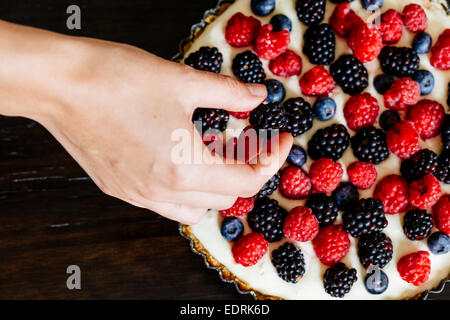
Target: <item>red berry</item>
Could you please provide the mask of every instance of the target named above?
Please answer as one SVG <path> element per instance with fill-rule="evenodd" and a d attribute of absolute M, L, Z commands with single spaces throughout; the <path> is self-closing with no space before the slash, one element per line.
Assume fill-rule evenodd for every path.
<path fill-rule="evenodd" d="M 381 15 L 380 29 L 382 37 L 384 43 L 389 44 L 395 44 L 401 39 L 403 31 L 403 24 L 401 15 L 393 9 L 389 9 Z"/>
<path fill-rule="evenodd" d="M 377 172 L 375 167 L 372 163 L 366 162 L 358 161 L 353 163 L 348 167 L 347 171 L 349 178 L 350 182 L 358 188 L 363 189 L 367 189 L 371 187 L 375 182 L 377 178 Z"/>
<path fill-rule="evenodd" d="M 316 217 L 312 212 L 310 208 L 300 206 L 291 210 L 285 220 L 284 224 L 283 231 L 286 237 L 292 240 L 297 241 L 304 242 L 312 240 L 316 237 L 319 231 L 319 223 Z"/>
<path fill-rule="evenodd" d="M 412 205 L 422 210 L 430 208 L 436 204 L 439 199 L 441 195 L 441 190 L 439 182 L 435 176 L 429 174 L 420 179 L 415 181 L 410 184 L 408 188 L 408 199 L 411 204 Z"/>
<path fill-rule="evenodd" d="M 222 217 L 235 217 L 242 216 L 248 213 L 253 209 L 254 205 L 254 203 L 253 198 L 241 198 L 239 197 L 231 208 L 224 210 L 220 210 L 219 212 Z"/>
<path fill-rule="evenodd" d="M 409 78 L 400 78 L 395 81 L 387 91 L 384 97 L 385 108 L 401 111 L 404 110 L 410 105 L 414 105 L 419 102 L 420 96 L 420 88 L 419 84 L 415 81 Z"/>
<path fill-rule="evenodd" d="M 426 100 L 422 100 L 415 105 L 409 108 L 406 119 L 413 122 L 416 129 L 420 136 L 423 140 L 428 139 L 434 137 L 438 135 L 441 129 L 444 119 L 445 112 L 442 105 L 435 101 L 424 99 Z"/>
<path fill-rule="evenodd" d="M 403 10 L 402 15 L 403 24 L 405 25 L 406 29 L 410 31 L 415 33 L 423 31 L 427 28 L 428 24 L 428 20 L 427 16 L 425 12 L 421 6 L 417 4 L 410 4 L 405 6 Z"/>
<path fill-rule="evenodd" d="M 381 32 L 376 26 L 372 25 L 363 24 L 357 26 L 351 31 L 347 40 L 348 45 L 352 50 L 354 55 L 363 63 L 372 61 L 379 55 L 383 46 Z"/>
<path fill-rule="evenodd" d="M 434 219 L 436 226 L 440 231 L 444 232 L 449 235 L 450 235 L 450 195 L 446 194 L 441 197 L 441 198 L 436 204 L 433 208 L 433 213 Z"/>
<path fill-rule="evenodd" d="M 431 54 L 430 61 L 433 67 L 442 70 L 450 70 L 450 29 L 446 29 L 438 38 L 437 42 L 435 44 L 431 49 Z"/>
<path fill-rule="evenodd" d="M 361 94 L 357 94 L 351 97 L 346 103 L 344 107 L 344 116 L 346 120 L 348 127 L 353 130 L 358 131 L 359 129 L 371 126 L 375 121 L 378 115 L 379 109 L 378 101 L 369 93 L 363 93 Z"/>
<path fill-rule="evenodd" d="M 408 185 L 406 180 L 402 176 L 398 175 L 388 175 L 378 182 L 375 189 L 374 193 L 373 198 L 381 200 L 383 203 L 385 213 L 390 214 L 395 214 L 400 213 L 406 210 L 408 206 Z"/>
<path fill-rule="evenodd" d="M 243 112 L 234 112 L 228 111 L 229 115 L 230 115 L 237 119 L 246 119 L 250 117 L 251 111 Z"/>
<path fill-rule="evenodd" d="M 286 51 L 290 42 L 290 34 L 288 30 L 284 30 L 277 32 L 273 31 L 273 26 L 270 24 L 266 24 L 260 28 L 258 34 L 254 43 L 254 50 L 259 57 L 263 59 L 270 60 L 274 59 Z"/>
<path fill-rule="evenodd" d="M 388 131 L 386 136 L 387 138 L 386 140 L 388 148 L 392 153 L 403 159 L 407 159 L 417 152 L 421 149 L 419 138 L 419 135 L 416 130 L 413 123 L 410 121 L 404 121 L 396 124 Z"/>
<path fill-rule="evenodd" d="M 250 16 L 246 16 L 239 12 L 232 16 L 228 22 L 226 27 L 225 34 L 225 38 L 228 43 L 232 46 L 237 48 L 252 45 L 256 37 L 261 26 L 260 21 L 255 18 Z"/>
<path fill-rule="evenodd" d="M 327 70 L 322 66 L 316 66 L 307 72 L 301 77 L 300 82 L 300 86 L 303 94 L 310 96 L 326 96 L 330 94 L 334 89 L 335 85 L 334 80 Z"/>
<path fill-rule="evenodd" d="M 302 69 L 302 62 L 301 57 L 291 50 L 286 50 L 286 52 L 282 54 L 273 60 L 270 61 L 269 68 L 273 74 L 282 77 L 288 77 L 295 76 L 300 74 Z"/>
<path fill-rule="evenodd" d="M 311 181 L 307 174 L 300 168 L 291 166 L 284 169 L 281 174 L 281 179 L 279 187 L 280 191 L 284 197 L 291 199 L 303 199 L 309 196 L 311 192 L 312 186 Z"/>
<path fill-rule="evenodd" d="M 318 235 L 316 237 L 312 242 L 314 250 L 317 256 L 321 262 L 327 265 L 332 265 L 339 262 L 345 257 L 349 250 L 350 246 L 350 240 L 347 233 L 343 229 L 343 225 L 328 225 L 320 230 Z"/>
<path fill-rule="evenodd" d="M 337 34 L 342 37 L 346 38 L 350 32 L 352 30 L 358 26 L 364 24 L 363 20 L 352 10 L 350 9 L 350 5 L 348 2 L 344 2 L 337 5 L 334 10 L 330 18 L 329 22 L 332 27 Z"/>
<path fill-rule="evenodd" d="M 311 182 L 314 190 L 319 193 L 328 193 L 334 191 L 337 187 L 341 181 L 343 174 L 343 170 L 341 164 L 335 162 L 329 158 L 323 158 L 315 161 L 311 164 L 309 174 L 311 178 Z"/>
<path fill-rule="evenodd" d="M 397 269 L 400 275 L 403 280 L 416 286 L 418 286 L 424 283 L 428 280 L 431 270 L 431 262 L 429 258 L 429 253 L 425 251 L 418 251 L 405 256 L 400 259 L 397 265 Z"/>
<path fill-rule="evenodd" d="M 237 239 L 233 244 L 232 248 L 232 252 L 235 262 L 244 266 L 244 267 L 248 267 L 254 265 L 264 256 L 268 249 L 268 242 L 264 238 L 262 234 L 258 233 L 250 233 Z"/>

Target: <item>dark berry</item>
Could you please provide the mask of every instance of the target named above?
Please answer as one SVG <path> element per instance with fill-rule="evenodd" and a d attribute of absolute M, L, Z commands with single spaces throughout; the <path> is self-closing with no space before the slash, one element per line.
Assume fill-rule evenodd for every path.
<path fill-rule="evenodd" d="M 416 74 L 413 79 L 414 80 L 418 83 L 420 87 L 421 95 L 425 95 L 429 94 L 433 91 L 435 83 L 435 81 L 434 77 L 432 73 L 426 70 L 419 70 Z"/>
<path fill-rule="evenodd" d="M 336 43 L 335 36 L 334 32 L 332 28 L 329 24 L 321 24 L 319 25 L 313 25 L 308 28 L 304 34 L 304 39 L 303 52 L 309 59 L 312 64 L 321 65 L 328 65 L 335 60 L 335 49 Z"/>
<path fill-rule="evenodd" d="M 233 241 L 240 237 L 243 234 L 244 228 L 243 224 L 238 218 L 234 217 L 228 217 L 223 220 L 221 226 L 221 233 L 222 235 L 226 240 Z"/>
<path fill-rule="evenodd" d="M 226 129 L 229 120 L 229 116 L 228 112 L 222 109 L 199 108 L 194 111 L 192 119 L 198 130 L 197 124 L 201 122 L 201 128 L 203 133 L 208 130 L 213 129 L 223 131 Z"/>
<path fill-rule="evenodd" d="M 332 196 L 338 206 L 339 210 L 346 210 L 352 207 L 359 202 L 359 192 L 357 188 L 353 184 L 349 182 L 341 182 L 337 188 L 333 191 Z"/>
<path fill-rule="evenodd" d="M 378 266 L 379 268 L 383 268 L 392 260 L 393 254 L 393 247 L 392 240 L 382 232 L 378 232 L 361 236 L 358 241 L 358 255 L 361 263 L 366 269 L 370 266 Z"/>
<path fill-rule="evenodd" d="M 252 110 L 249 120 L 254 129 L 259 130 L 263 129 L 272 130 L 276 130 L 285 129 L 287 122 L 287 118 L 284 110 L 279 103 L 269 103 L 267 104 L 262 104 L 256 108 Z"/>
<path fill-rule="evenodd" d="M 274 11 L 276 5 L 275 0 L 251 0 L 251 8 L 254 14 L 258 16 L 266 16 L 270 14 Z"/>
<path fill-rule="evenodd" d="M 333 99 L 326 97 L 322 97 L 317 99 L 313 106 L 313 108 L 315 116 L 318 120 L 325 121 L 329 120 L 334 117 L 336 110 L 337 107 L 335 102 Z"/>
<path fill-rule="evenodd" d="M 270 23 L 272 24 L 273 28 L 274 31 L 277 32 L 284 30 L 286 30 L 290 32 L 292 31 L 292 21 L 286 16 L 282 14 L 278 14 L 276 15 L 275 15 L 271 18 Z"/>
<path fill-rule="evenodd" d="M 389 89 L 394 82 L 395 80 L 393 76 L 392 75 L 384 74 L 380 74 L 375 77 L 374 82 L 374 86 L 378 93 L 384 95 Z"/>
<path fill-rule="evenodd" d="M 430 35 L 428 33 L 424 32 L 419 32 L 421 33 L 416 34 L 413 40 L 412 47 L 412 48 L 416 53 L 420 54 L 424 54 L 429 52 L 432 44 L 432 39 Z"/>
<path fill-rule="evenodd" d="M 446 114 L 444 117 L 444 120 L 441 131 L 441 139 L 443 147 L 442 150 L 443 154 L 445 152 L 450 152 L 450 114 Z"/>
<path fill-rule="evenodd" d="M 351 138 L 351 145 L 354 155 L 361 161 L 370 162 L 374 164 L 378 164 L 386 159 L 389 155 L 389 151 L 387 147 L 386 138 L 386 134 L 380 129 L 370 126 L 372 127 L 364 128 L 358 131 L 356 135 Z"/>
<path fill-rule="evenodd" d="M 272 79 L 268 80 L 265 80 L 264 83 L 267 89 L 267 95 L 266 102 L 271 103 L 278 103 L 283 101 L 286 93 L 283 85 L 280 81 Z"/>
<path fill-rule="evenodd" d="M 397 123 L 401 121 L 400 115 L 399 115 L 397 111 L 393 110 L 385 110 L 381 115 L 379 121 L 381 128 L 387 132 L 388 131 Z"/>
<path fill-rule="evenodd" d="M 185 60 L 185 64 L 190 66 L 197 70 L 213 72 L 214 73 L 220 73 L 223 62 L 223 55 L 219 52 L 217 48 L 205 47 L 201 47 L 198 51 L 191 53 Z"/>
<path fill-rule="evenodd" d="M 301 249 L 296 247 L 291 243 L 286 242 L 281 246 L 277 249 L 272 252 L 272 263 L 276 269 L 279 277 L 288 282 L 295 283 L 301 279 L 305 272 L 305 262 L 303 254 Z"/>
<path fill-rule="evenodd" d="M 374 12 L 378 10 L 383 6 L 384 2 L 384 0 L 361 0 L 362 5 L 366 10 L 370 12 Z"/>
<path fill-rule="evenodd" d="M 326 8 L 326 0 L 296 0 L 296 7 L 297 15 L 300 21 L 309 26 L 310 25 L 320 23 L 324 19 Z"/>
<path fill-rule="evenodd" d="M 285 130 L 290 133 L 295 137 L 300 135 L 312 128 L 313 122 L 314 117 L 313 112 L 309 103 L 299 96 L 298 98 L 292 98 L 287 100 L 283 103 L 283 107 L 287 118 L 287 122 Z"/>
<path fill-rule="evenodd" d="M 426 210 L 414 209 L 407 212 L 404 218 L 403 229 L 406 236 L 411 240 L 421 240 L 425 238 L 430 234 L 433 227 L 433 219 L 431 215 Z"/>
<path fill-rule="evenodd" d="M 274 193 L 278 187 L 279 186 L 281 177 L 280 172 L 277 172 L 270 180 L 266 182 L 259 192 L 257 196 L 259 198 L 263 198 L 268 196 Z"/>
<path fill-rule="evenodd" d="M 389 279 L 385 272 L 381 270 L 377 269 L 378 270 L 374 270 L 366 275 L 364 282 L 367 291 L 372 294 L 377 295 L 384 293 L 387 289 L 389 285 Z"/>
<path fill-rule="evenodd" d="M 292 165 L 299 167 L 303 166 L 306 163 L 307 159 L 306 151 L 300 146 L 296 145 L 293 145 L 290 152 L 288 157 L 287 158 L 287 162 Z"/>
<path fill-rule="evenodd" d="M 265 197 L 255 200 L 254 208 L 248 215 L 248 223 L 253 232 L 261 233 L 268 242 L 275 242 L 281 240 L 283 236 L 283 227 L 284 221 L 288 213 L 286 210 L 279 206 L 276 200 Z"/>
<path fill-rule="evenodd" d="M 369 198 L 367 199 L 360 199 L 357 205 L 354 206 L 347 209 L 342 216 L 343 220 L 344 230 L 355 238 L 365 234 L 369 234 L 381 231 L 386 228 L 388 223 L 383 208 L 383 203 L 377 199 Z"/>
<path fill-rule="evenodd" d="M 350 137 L 347 130 L 344 125 L 338 124 L 334 124 L 330 126 L 322 129 L 320 129 L 316 132 L 308 143 L 308 153 L 310 157 L 314 160 L 322 158 L 330 158 L 336 161 L 340 159 L 347 148 L 349 147 Z"/>
<path fill-rule="evenodd" d="M 435 172 L 434 173 L 435 177 L 440 181 L 446 184 L 450 184 L 450 153 L 448 150 L 447 152 L 443 152 L 438 158 L 438 164 Z"/>
<path fill-rule="evenodd" d="M 313 194 L 307 199 L 306 206 L 310 208 L 318 220 L 320 226 L 324 226 L 332 224 L 336 220 L 338 213 L 339 209 L 337 203 L 333 197 L 329 197 L 325 194 Z"/>
<path fill-rule="evenodd" d="M 332 76 L 336 82 L 342 89 L 346 93 L 352 95 L 363 92 L 368 86 L 368 73 L 365 67 L 355 56 L 351 55 L 341 55 L 335 62 L 331 64 L 330 68 L 330 72 Z"/>
<path fill-rule="evenodd" d="M 448 253 L 450 250 L 450 238 L 446 233 L 442 232 L 434 232 L 428 239 L 428 247 L 433 254 L 438 255 L 442 255 Z"/>
<path fill-rule="evenodd" d="M 234 75 L 240 80 L 246 83 L 263 83 L 266 76 L 264 70 L 263 64 L 262 63 L 256 54 L 250 51 L 246 51 L 239 54 L 233 59 L 232 68 Z"/>
<path fill-rule="evenodd" d="M 420 59 L 416 52 L 409 48 L 405 47 L 399 47 L 385 46 L 378 57 L 380 61 L 381 67 L 383 72 L 399 77 L 411 77 L 415 75 L 419 67 Z"/>
<path fill-rule="evenodd" d="M 424 176 L 428 174 L 433 174 L 436 170 L 438 163 L 438 156 L 432 151 L 428 149 L 422 149 L 408 159 L 403 160 L 400 170 L 403 176 L 409 183 L 416 180 L 420 179 Z"/>
<path fill-rule="evenodd" d="M 356 268 L 348 269 L 344 263 L 338 263 L 327 269 L 324 275 L 324 287 L 326 292 L 333 297 L 337 297 L 342 298 L 350 291 L 353 285 L 357 281 Z"/>

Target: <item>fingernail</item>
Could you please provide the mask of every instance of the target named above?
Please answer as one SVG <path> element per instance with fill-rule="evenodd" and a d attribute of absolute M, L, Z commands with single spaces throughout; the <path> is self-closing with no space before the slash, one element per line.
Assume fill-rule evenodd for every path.
<path fill-rule="evenodd" d="M 264 99 L 267 95 L 267 91 L 265 86 L 264 85 L 256 84 L 246 84 L 246 86 L 251 94 L 258 97 L 264 97 Z"/>

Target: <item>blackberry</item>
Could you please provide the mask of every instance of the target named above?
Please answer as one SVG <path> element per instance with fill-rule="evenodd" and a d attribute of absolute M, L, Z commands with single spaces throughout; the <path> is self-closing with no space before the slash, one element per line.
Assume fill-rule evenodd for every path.
<path fill-rule="evenodd" d="M 213 72 L 214 73 L 220 73 L 223 62 L 223 57 L 216 47 L 201 47 L 198 51 L 191 53 L 185 60 L 185 64 L 190 66 L 197 70 Z"/>
<path fill-rule="evenodd" d="M 351 138 L 351 145 L 354 155 L 361 161 L 370 162 L 374 164 L 378 164 L 383 161 L 389 156 L 389 152 L 386 141 L 386 134 L 380 129 L 371 126 L 371 127 L 364 128 L 358 131 L 356 135 Z"/>
<path fill-rule="evenodd" d="M 341 55 L 335 62 L 331 64 L 330 68 L 330 72 L 332 76 L 336 82 L 342 89 L 346 93 L 352 95 L 360 93 L 366 89 L 369 85 L 367 69 L 365 67 L 355 56 L 351 55 Z"/>
<path fill-rule="evenodd" d="M 448 152 L 443 152 L 438 158 L 437 167 L 435 172 L 434 173 L 435 177 L 440 181 L 445 183 L 446 184 L 450 184 L 450 151 L 446 151 Z"/>
<path fill-rule="evenodd" d="M 326 0 L 296 0 L 296 7 L 297 15 L 300 21 L 309 26 L 315 24 L 320 23 L 324 19 L 326 8 Z"/>
<path fill-rule="evenodd" d="M 274 193 L 278 187 L 280 183 L 281 177 L 280 172 L 277 172 L 270 180 L 266 182 L 257 195 L 257 198 L 263 198 L 270 195 Z"/>
<path fill-rule="evenodd" d="M 281 240 L 283 236 L 283 227 L 284 221 L 288 213 L 286 210 L 279 206 L 276 200 L 265 197 L 256 200 L 252 211 L 248 215 L 248 223 L 253 232 L 261 233 L 268 242 L 275 242 Z"/>
<path fill-rule="evenodd" d="M 197 122 L 201 122 L 202 130 L 203 134 L 206 131 L 211 129 L 216 130 L 224 131 L 226 129 L 229 119 L 229 115 L 227 111 L 222 109 L 199 108 L 194 111 L 192 119 L 193 123 Z"/>
<path fill-rule="evenodd" d="M 324 287 L 326 292 L 333 297 L 337 297 L 342 298 L 350 291 L 353 285 L 357 281 L 356 269 L 352 268 L 352 269 L 347 268 L 345 264 L 341 263 L 338 263 L 327 269 L 324 275 Z"/>
<path fill-rule="evenodd" d="M 432 151 L 428 149 L 422 149 L 411 157 L 409 159 L 403 160 L 400 170 L 403 176 L 409 183 L 413 181 L 417 180 L 421 178 L 425 175 L 434 173 L 438 164 L 438 156 Z"/>
<path fill-rule="evenodd" d="M 410 77 L 414 76 L 417 72 L 419 68 L 420 59 L 416 52 L 410 48 L 404 47 L 399 47 L 385 46 L 381 51 L 380 55 L 378 56 L 383 72 L 399 77 Z"/>
<path fill-rule="evenodd" d="M 330 126 L 322 129 L 320 129 L 316 132 L 308 143 L 308 153 L 310 157 L 314 160 L 322 158 L 330 158 L 336 161 L 340 159 L 345 151 L 348 147 L 350 142 L 350 137 L 347 130 L 344 125 L 338 124 L 334 124 Z"/>
<path fill-rule="evenodd" d="M 335 200 L 331 197 L 328 197 L 326 194 L 321 193 L 317 194 L 313 194 L 307 199 L 306 206 L 310 208 L 318 220 L 320 225 L 320 226 L 324 226 L 332 224 L 336 220 L 338 213 L 339 209 Z"/>
<path fill-rule="evenodd" d="M 450 114 L 446 114 L 444 118 L 444 120 L 441 131 L 441 137 L 443 148 L 443 152 L 450 152 Z"/>
<path fill-rule="evenodd" d="M 304 35 L 304 41 L 303 52 L 309 59 L 312 64 L 321 65 L 328 65 L 334 61 L 335 57 L 335 49 L 336 43 L 335 36 L 334 32 L 332 28 L 329 24 L 321 24 L 319 25 L 313 25 L 309 27 L 306 31 Z"/>
<path fill-rule="evenodd" d="M 348 208 L 344 213 L 342 217 L 343 219 L 344 230 L 355 238 L 365 234 L 369 234 L 381 231 L 386 228 L 388 224 L 383 207 L 383 203 L 377 199 L 369 198 L 367 199 L 361 199 L 353 206 Z"/>
<path fill-rule="evenodd" d="M 403 229 L 406 236 L 411 240 L 420 240 L 424 239 L 430 235 L 433 227 L 433 219 L 431 214 L 427 213 L 427 210 L 414 209 L 409 211 L 405 215 L 403 225 Z"/>
<path fill-rule="evenodd" d="M 362 235 L 359 239 L 358 244 L 358 255 L 361 263 L 366 269 L 371 265 L 376 265 L 380 268 L 384 268 L 392 259 L 393 253 L 393 247 L 392 240 L 385 234 L 381 232 L 380 232 L 370 234 L 366 235 Z"/>
<path fill-rule="evenodd" d="M 253 110 L 251 112 L 249 122 L 258 133 L 261 134 L 261 130 L 267 130 L 267 136 L 264 138 L 270 139 L 272 135 L 272 130 L 282 130 L 286 128 L 287 122 L 287 118 L 285 112 L 280 103 L 269 103 L 265 104 L 262 104 Z"/>
<path fill-rule="evenodd" d="M 278 274 L 280 278 L 287 282 L 296 283 L 301 279 L 305 272 L 305 262 L 303 254 L 300 248 L 295 247 L 292 243 L 286 242 L 281 246 L 277 249 L 272 252 L 272 263 L 276 269 Z"/>
<path fill-rule="evenodd" d="M 298 97 L 289 99 L 283 103 L 283 107 L 287 118 L 287 122 L 285 130 L 290 133 L 295 137 L 302 134 L 312 128 L 313 123 L 314 115 L 311 107 L 309 103 L 302 98 Z"/>
<path fill-rule="evenodd" d="M 232 65 L 232 69 L 235 76 L 243 82 L 248 83 L 263 83 L 266 77 L 262 63 L 256 54 L 248 50 L 237 55 L 233 60 Z"/>

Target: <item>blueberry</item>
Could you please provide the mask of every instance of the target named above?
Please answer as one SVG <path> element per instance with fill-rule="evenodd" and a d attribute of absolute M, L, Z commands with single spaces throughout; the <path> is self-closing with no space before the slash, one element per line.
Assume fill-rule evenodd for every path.
<path fill-rule="evenodd" d="M 414 80 L 418 83 L 420 87 L 421 95 L 426 95 L 432 92 L 433 91 L 435 82 L 434 77 L 432 73 L 426 70 L 419 70 L 414 77 Z"/>
<path fill-rule="evenodd" d="M 450 238 L 446 233 L 442 232 L 434 232 L 428 239 L 428 246 L 431 252 L 436 255 L 442 255 L 448 253 L 450 250 Z"/>
<path fill-rule="evenodd" d="M 384 0 L 361 0 L 362 6 L 368 11 L 373 12 L 378 10 L 383 6 Z"/>
<path fill-rule="evenodd" d="M 385 110 L 381 115 L 379 120 L 380 126 L 381 126 L 383 130 L 388 131 L 397 123 L 401 121 L 399 114 L 394 110 Z"/>
<path fill-rule="evenodd" d="M 337 188 L 333 191 L 332 195 L 338 206 L 339 210 L 344 210 L 349 207 L 353 204 L 357 203 L 359 199 L 359 194 L 358 190 L 352 183 L 348 182 L 341 182 Z"/>
<path fill-rule="evenodd" d="M 379 270 L 374 270 L 366 275 L 364 282 L 366 288 L 369 293 L 376 295 L 381 294 L 387 290 L 389 283 L 389 279 L 385 272 L 382 272 L 384 271 L 377 269 Z"/>
<path fill-rule="evenodd" d="M 275 0 L 252 0 L 251 3 L 251 7 L 253 12 L 258 16 L 266 16 L 270 14 L 274 11 L 276 4 L 275 5 Z"/>
<path fill-rule="evenodd" d="M 336 104 L 334 100 L 330 98 L 324 97 L 317 99 L 313 106 L 314 113 L 317 119 L 323 121 L 325 121 L 330 119 L 335 116 L 336 108 Z"/>
<path fill-rule="evenodd" d="M 385 74 L 381 74 L 377 76 L 376 76 L 374 80 L 374 85 L 377 92 L 383 95 L 386 93 L 393 83 L 395 81 L 393 76 Z"/>
<path fill-rule="evenodd" d="M 281 102 L 284 100 L 285 96 L 285 89 L 282 83 L 277 80 L 269 79 L 271 80 L 265 80 L 264 83 L 267 89 L 268 95 L 266 99 L 266 102 L 270 103 L 274 103 Z"/>
<path fill-rule="evenodd" d="M 287 159 L 287 162 L 295 166 L 300 167 L 302 166 L 306 163 L 307 157 L 305 150 L 301 147 L 294 144 Z"/>
<path fill-rule="evenodd" d="M 415 52 L 419 54 L 423 54 L 428 53 L 430 49 L 432 44 L 432 40 L 431 36 L 427 33 L 425 32 L 421 32 L 416 35 L 413 40 L 412 47 L 412 48 Z"/>
<path fill-rule="evenodd" d="M 222 235 L 226 240 L 233 241 L 240 237 L 243 234 L 244 228 L 243 224 L 238 218 L 234 217 L 228 217 L 223 220 L 221 227 L 221 233 Z"/>
<path fill-rule="evenodd" d="M 292 31 L 292 23 L 290 19 L 286 16 L 281 14 L 277 14 L 272 17 L 270 21 L 270 24 L 272 24 L 273 28 L 274 31 L 278 32 L 284 30 L 286 30 L 290 32 Z"/>

